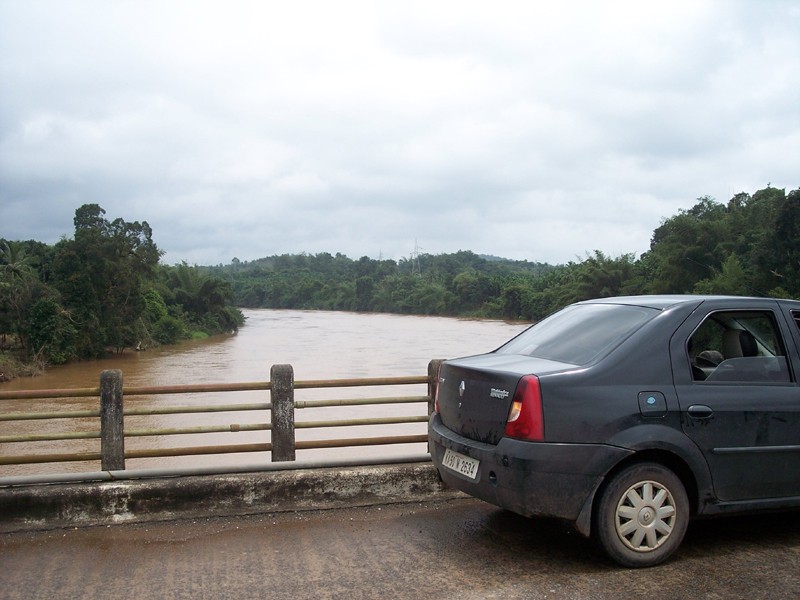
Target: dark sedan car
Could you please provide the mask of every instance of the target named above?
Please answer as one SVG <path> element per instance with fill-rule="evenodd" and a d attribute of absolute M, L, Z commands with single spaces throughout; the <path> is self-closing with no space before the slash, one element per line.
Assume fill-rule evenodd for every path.
<path fill-rule="evenodd" d="M 593 537 L 614 561 L 630 567 L 652 566 L 668 558 L 681 543 L 690 517 L 800 507 L 800 302 L 757 298 L 689 296 L 643 296 L 592 300 L 571 305 L 531 327 L 492 353 L 445 361 L 439 371 L 435 411 L 429 423 L 430 451 L 442 478 L 450 486 L 521 515 L 555 517 L 571 521 L 582 534 Z"/>

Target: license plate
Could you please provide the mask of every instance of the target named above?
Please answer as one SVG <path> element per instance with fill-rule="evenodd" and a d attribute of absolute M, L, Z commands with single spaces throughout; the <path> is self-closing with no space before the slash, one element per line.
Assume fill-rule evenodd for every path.
<path fill-rule="evenodd" d="M 451 450 L 448 448 L 445 452 L 442 463 L 446 467 L 473 480 L 477 479 L 478 469 L 480 461 Z"/>

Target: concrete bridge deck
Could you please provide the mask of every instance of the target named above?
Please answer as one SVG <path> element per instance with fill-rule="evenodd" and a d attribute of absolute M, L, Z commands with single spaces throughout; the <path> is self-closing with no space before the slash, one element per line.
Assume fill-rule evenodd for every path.
<path fill-rule="evenodd" d="M 0 487 L 0 600 L 20 599 L 233 598 L 347 598 L 541 599 L 672 598 L 800 598 L 800 512 L 693 522 L 682 547 L 668 563 L 648 570 L 624 570 L 610 563 L 567 524 L 544 520 L 529 520 L 443 488 L 430 462 L 405 464 L 281 470 L 119 480 L 109 472 L 107 481 Z"/>
<path fill-rule="evenodd" d="M 9 600 L 39 598 L 51 600 L 83 598 L 123 600 L 128 598 L 199 599 L 286 598 L 355 599 L 392 598 L 498 599 L 741 598 L 800 598 L 800 520 L 797 516 L 773 515 L 699 522 L 690 526 L 686 541 L 676 557 L 660 567 L 638 571 L 616 568 L 594 551 L 591 544 L 562 523 L 525 519 L 472 499 L 452 498 L 445 500 L 326 510 L 192 519 L 7 533 L 0 535 L 0 597 Z"/>

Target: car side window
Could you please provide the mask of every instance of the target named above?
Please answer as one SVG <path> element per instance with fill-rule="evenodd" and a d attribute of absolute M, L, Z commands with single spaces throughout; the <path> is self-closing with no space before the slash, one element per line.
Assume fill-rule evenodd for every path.
<path fill-rule="evenodd" d="M 688 359 L 691 364 L 693 379 L 699 382 L 724 382 L 787 383 L 792 380 L 786 357 L 785 346 L 773 314 L 769 311 L 720 311 L 709 315 L 693 333 L 687 344 Z"/>

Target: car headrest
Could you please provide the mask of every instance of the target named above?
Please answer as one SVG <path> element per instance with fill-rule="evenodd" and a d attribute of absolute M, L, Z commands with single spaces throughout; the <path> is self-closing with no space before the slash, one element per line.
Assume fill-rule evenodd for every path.
<path fill-rule="evenodd" d="M 749 331 L 743 330 L 730 329 L 725 331 L 723 335 L 722 346 L 722 351 L 725 359 L 757 356 L 758 352 L 757 342 L 754 337 Z"/>

